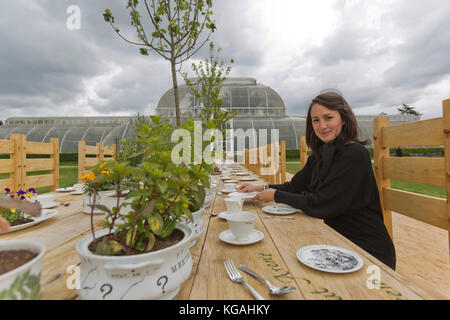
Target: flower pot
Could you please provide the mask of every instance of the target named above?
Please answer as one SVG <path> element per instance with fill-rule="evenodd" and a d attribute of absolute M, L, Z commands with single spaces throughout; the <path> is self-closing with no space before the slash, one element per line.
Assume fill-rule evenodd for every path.
<path fill-rule="evenodd" d="M 112 197 L 109 197 L 109 195 L 113 195 L 116 191 L 108 190 L 106 191 L 99 191 L 96 196 L 95 203 L 97 205 L 103 205 L 108 206 L 108 204 L 110 204 Z M 83 213 L 90 214 L 91 214 L 91 209 L 90 205 L 94 204 L 93 203 L 94 196 L 93 195 L 89 196 L 85 194 L 83 196 Z M 94 208 L 94 214 L 105 214 L 105 212 L 98 209 L 99 208 Z"/>
<path fill-rule="evenodd" d="M 28 250 L 38 254 L 36 257 L 24 264 L 12 270 L 0 275 L 0 299 L 25 300 L 31 300 L 40 299 L 41 293 L 41 283 L 42 259 L 45 252 L 45 247 L 43 244 L 29 240 L 9 240 L 7 241 L 0 241 L 0 251 L 19 250 Z"/>
<path fill-rule="evenodd" d="M 191 247 L 195 245 L 197 243 L 198 239 L 202 234 L 204 230 L 203 214 L 205 210 L 205 207 L 202 207 L 201 209 L 197 211 L 192 213 L 193 219 L 193 221 L 187 218 L 183 218 L 181 222 L 181 224 L 185 225 L 191 228 L 193 232 Z"/>
<path fill-rule="evenodd" d="M 92 235 L 87 236 L 78 242 L 76 248 L 81 262 L 80 289 L 77 290 L 80 297 L 84 299 L 96 300 L 163 299 L 172 299 L 178 292 L 182 284 L 189 276 L 192 270 L 192 259 L 189 249 L 192 237 L 192 229 L 178 223 L 177 228 L 182 231 L 185 235 L 181 241 L 170 247 L 156 251 L 143 254 L 126 256 L 101 256 L 93 253 L 87 248 L 92 241 Z M 107 234 L 109 230 L 101 230 L 94 235 L 98 238 Z"/>

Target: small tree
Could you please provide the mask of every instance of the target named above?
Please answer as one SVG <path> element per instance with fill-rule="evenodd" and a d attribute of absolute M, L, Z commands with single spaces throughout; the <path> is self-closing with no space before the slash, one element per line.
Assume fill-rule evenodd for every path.
<path fill-rule="evenodd" d="M 143 0 L 145 11 L 153 28 L 151 33 L 146 32 L 141 22 L 142 16 L 138 10 L 139 0 L 127 0 L 126 8 L 130 9 L 131 25 L 136 29 L 137 37 L 141 42 L 131 41 L 122 36 L 119 29 L 115 25 L 115 19 L 110 10 L 106 9 L 104 14 L 104 18 L 111 26 L 120 37 L 128 43 L 139 46 L 141 55 L 148 55 L 151 49 L 170 62 L 174 93 L 177 126 L 181 126 L 181 114 L 179 106 L 179 100 L 178 87 L 176 73 L 176 66 L 180 65 L 198 51 L 209 39 L 210 35 L 216 28 L 215 23 L 211 21 L 212 11 L 212 0 L 153 0 L 151 1 Z M 202 33 L 205 29 L 209 30 L 208 35 L 204 41 L 198 42 Z"/>
<path fill-rule="evenodd" d="M 186 72 L 182 75 L 187 85 L 193 94 L 203 106 L 200 116 L 203 123 L 207 123 L 210 121 L 216 128 L 220 129 L 224 132 L 226 122 L 234 117 L 235 113 L 223 108 L 222 109 L 223 101 L 220 97 L 220 94 L 223 82 L 226 80 L 226 76 L 231 72 L 231 66 L 226 67 L 223 61 L 219 62 L 218 57 L 214 55 L 214 45 L 211 41 L 210 46 L 210 53 L 209 58 L 202 61 L 197 65 L 193 62 L 192 68 L 197 76 L 196 79 L 198 83 L 193 83 Z M 221 50 L 220 48 L 217 51 L 218 54 Z M 231 58 L 231 63 L 235 62 Z"/>
<path fill-rule="evenodd" d="M 408 114 L 420 116 L 423 114 L 417 112 L 415 109 L 415 107 L 407 104 L 403 104 L 403 107 L 399 108 L 397 108 L 398 112 L 399 110 L 401 114 Z"/>

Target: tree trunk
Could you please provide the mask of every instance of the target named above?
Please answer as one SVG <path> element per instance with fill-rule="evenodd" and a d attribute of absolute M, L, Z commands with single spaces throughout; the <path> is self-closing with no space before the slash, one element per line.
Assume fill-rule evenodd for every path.
<path fill-rule="evenodd" d="M 176 66 L 175 61 L 170 61 L 171 63 L 171 67 L 173 84 L 175 103 L 176 119 L 176 123 L 177 127 L 180 127 L 181 125 L 181 117 L 179 101 L 179 95 L 177 82 L 176 71 Z"/>

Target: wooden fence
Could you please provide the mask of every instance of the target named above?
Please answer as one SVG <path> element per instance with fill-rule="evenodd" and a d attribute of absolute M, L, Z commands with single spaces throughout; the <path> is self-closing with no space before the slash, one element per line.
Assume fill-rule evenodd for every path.
<path fill-rule="evenodd" d="M 14 192 L 21 189 L 49 187 L 52 192 L 59 187 L 59 139 L 55 138 L 50 139 L 50 143 L 43 143 L 26 141 L 26 136 L 22 134 L 10 134 L 10 140 L 0 140 L 0 154 L 5 154 L 9 155 L 9 159 L 0 159 L 0 174 L 9 174 L 9 177 L 0 179 L 0 192 L 7 188 Z M 34 172 L 37 171 L 50 171 L 50 173 L 37 175 L 27 175 L 27 172 Z M 50 156 L 45 158 L 28 158 L 27 155 L 39 155 Z"/>
<path fill-rule="evenodd" d="M 252 149 L 245 149 L 244 166 L 251 171 L 259 175 L 270 184 L 280 184 L 286 182 L 286 141 L 282 141 L 278 144 L 272 144 Z"/>
<path fill-rule="evenodd" d="M 390 126 L 388 117 L 379 117 L 374 119 L 374 167 L 379 190 L 385 224 L 391 236 L 395 236 L 392 227 L 391 211 L 408 216 L 448 231 L 450 240 L 450 207 L 448 201 L 450 193 L 450 99 L 443 101 L 443 117 Z M 447 199 L 443 199 L 390 188 L 390 179 L 394 179 L 442 187 L 446 188 Z M 417 146 L 435 146 L 443 144 L 445 156 L 440 158 L 420 157 L 391 157 L 389 153 L 390 148 Z"/>
<path fill-rule="evenodd" d="M 99 142 L 94 146 L 85 145 L 87 143 L 83 140 L 78 141 L 78 182 L 81 183 L 81 177 L 92 172 L 87 168 L 92 167 L 105 160 L 116 159 L 116 145 L 114 144 L 109 147 L 105 147 L 103 143 Z"/>

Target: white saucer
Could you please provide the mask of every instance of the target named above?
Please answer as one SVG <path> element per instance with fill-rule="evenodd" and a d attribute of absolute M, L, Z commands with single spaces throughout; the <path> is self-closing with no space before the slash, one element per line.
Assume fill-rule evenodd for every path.
<path fill-rule="evenodd" d="M 54 202 L 44 205 L 41 204 L 41 208 L 44 209 L 50 209 L 55 207 L 59 205 L 57 204 L 59 203 Z"/>
<path fill-rule="evenodd" d="M 75 191 L 75 189 L 71 187 L 67 187 L 63 188 L 58 188 L 54 191 L 61 192 L 66 192 Z"/>
<path fill-rule="evenodd" d="M 263 211 L 269 213 L 279 215 L 285 215 L 294 213 L 300 210 L 298 210 L 292 207 L 285 205 L 273 205 L 269 206 L 266 206 L 262 208 Z"/>
<path fill-rule="evenodd" d="M 239 198 L 250 199 L 254 197 L 257 193 L 258 192 L 250 192 L 246 193 L 240 192 L 233 192 L 228 195 L 228 196 L 234 198 Z"/>
<path fill-rule="evenodd" d="M 260 241 L 264 238 L 264 234 L 260 231 L 254 229 L 250 235 L 246 240 L 236 240 L 234 236 L 231 231 L 232 230 L 226 230 L 219 234 L 219 238 L 223 241 L 229 244 L 238 245 L 247 245 L 255 243 Z"/>
<path fill-rule="evenodd" d="M 227 219 L 226 217 L 229 213 L 226 211 L 219 213 L 217 216 L 221 218 L 226 220 Z"/>
<path fill-rule="evenodd" d="M 242 177 L 244 178 L 239 178 L 239 181 L 256 181 L 259 179 L 255 177 Z"/>

